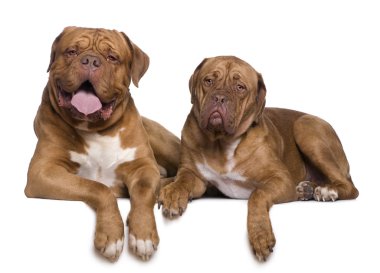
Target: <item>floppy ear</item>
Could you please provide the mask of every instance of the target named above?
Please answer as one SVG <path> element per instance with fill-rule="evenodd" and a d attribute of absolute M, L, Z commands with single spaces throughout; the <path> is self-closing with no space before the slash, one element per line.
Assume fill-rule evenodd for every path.
<path fill-rule="evenodd" d="M 191 95 L 191 102 L 193 105 L 195 98 L 195 90 L 194 90 L 197 79 L 197 78 L 199 71 L 207 60 L 209 59 L 207 58 L 205 58 L 196 68 L 194 72 L 190 78 L 189 81 L 189 88 Z"/>
<path fill-rule="evenodd" d="M 56 55 L 57 45 L 64 33 L 65 33 L 71 30 L 73 30 L 77 27 L 71 26 L 67 26 L 69 27 L 65 27 L 63 31 L 56 37 L 53 43 L 51 48 L 50 61 L 47 71 L 48 72 L 50 71 L 51 67 L 55 60 Z"/>
<path fill-rule="evenodd" d="M 256 104 L 257 109 L 256 112 L 255 122 L 257 123 L 261 117 L 263 111 L 265 106 L 266 99 L 266 87 L 261 74 L 259 73 L 257 73 L 258 79 L 257 89 Z"/>
<path fill-rule="evenodd" d="M 48 72 L 49 72 L 51 67 L 55 60 L 56 52 L 57 43 L 58 43 L 62 36 L 63 32 L 56 37 L 53 43 L 51 48 L 50 61 L 47 71 Z"/>
<path fill-rule="evenodd" d="M 137 87 L 138 87 L 139 80 L 140 80 L 147 70 L 149 66 L 149 58 L 147 54 L 143 52 L 140 48 L 131 41 L 125 33 L 121 32 L 122 35 L 126 41 L 128 45 L 129 46 L 133 56 L 132 58 L 131 69 L 131 76 L 133 84 Z"/>

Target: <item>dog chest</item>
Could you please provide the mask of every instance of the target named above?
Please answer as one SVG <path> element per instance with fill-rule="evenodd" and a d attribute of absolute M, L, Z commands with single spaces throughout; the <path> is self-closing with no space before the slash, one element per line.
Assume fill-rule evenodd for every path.
<path fill-rule="evenodd" d="M 198 170 L 205 180 L 206 180 L 220 190 L 224 194 L 229 197 L 237 199 L 248 199 L 252 191 L 252 189 L 247 188 L 242 185 L 247 179 L 241 175 L 237 172 L 233 172 L 221 173 L 218 172 L 212 168 L 206 163 L 197 163 L 196 165 Z"/>
<path fill-rule="evenodd" d="M 248 199 L 254 189 L 247 184 L 247 178 L 242 175 L 239 171 L 235 170 L 235 165 L 234 154 L 237 147 L 240 142 L 240 138 L 232 144 L 226 149 L 226 158 L 227 160 L 225 164 L 222 169 L 225 171 L 218 171 L 209 165 L 206 159 L 202 162 L 196 163 L 197 169 L 204 179 L 216 187 L 224 194 L 229 197 L 239 199 Z"/>
<path fill-rule="evenodd" d="M 138 149 L 134 147 L 122 149 L 119 134 L 112 137 L 110 136 L 104 136 L 94 133 L 87 133 L 82 135 L 86 144 L 86 154 L 78 153 L 74 151 L 70 151 L 70 160 L 77 163 L 80 165 L 76 174 L 81 177 L 100 182 L 108 186 L 113 186 L 117 181 L 115 170 L 121 164 L 135 159 L 136 149 Z"/>

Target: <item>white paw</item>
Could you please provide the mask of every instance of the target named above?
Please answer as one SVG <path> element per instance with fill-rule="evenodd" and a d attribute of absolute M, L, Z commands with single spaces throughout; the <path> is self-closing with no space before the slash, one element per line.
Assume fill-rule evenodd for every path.
<path fill-rule="evenodd" d="M 148 240 L 136 239 L 135 235 L 129 234 L 129 247 L 135 254 L 139 256 L 145 261 L 149 259 L 152 255 L 156 249 L 156 247 L 151 240 Z"/>
<path fill-rule="evenodd" d="M 318 201 L 335 201 L 338 199 L 338 195 L 337 191 L 333 189 L 329 189 L 328 187 L 323 187 L 319 186 L 315 188 L 314 193 L 314 199 Z"/>
<path fill-rule="evenodd" d="M 120 239 L 113 243 L 109 244 L 106 248 L 101 250 L 102 254 L 107 258 L 113 261 L 117 260 L 119 256 L 123 249 L 124 241 L 124 239 Z"/>

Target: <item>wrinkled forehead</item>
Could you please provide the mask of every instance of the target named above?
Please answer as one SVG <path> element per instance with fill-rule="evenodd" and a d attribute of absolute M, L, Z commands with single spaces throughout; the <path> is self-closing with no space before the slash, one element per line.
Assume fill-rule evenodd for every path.
<path fill-rule="evenodd" d="M 126 41 L 121 33 L 115 30 L 100 29 L 94 28 L 68 28 L 63 32 L 60 41 L 61 48 L 76 47 L 83 49 L 90 49 L 92 48 L 100 50 L 104 50 L 121 51 L 119 52 L 127 51 L 129 48 Z"/>
<path fill-rule="evenodd" d="M 230 56 L 219 56 L 221 57 L 216 57 L 208 59 L 204 64 L 201 69 L 201 77 L 208 75 L 214 75 L 220 77 L 233 77 L 237 79 L 246 80 L 257 80 L 257 73 L 251 65 L 244 61 L 236 57 Z"/>

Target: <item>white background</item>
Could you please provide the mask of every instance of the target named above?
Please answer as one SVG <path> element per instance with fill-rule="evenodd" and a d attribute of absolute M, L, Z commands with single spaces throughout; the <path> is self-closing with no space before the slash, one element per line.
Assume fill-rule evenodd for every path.
<path fill-rule="evenodd" d="M 110 0 L 96 1 L 13 1 L 1 1 L 0 8 L 1 145 L 0 252 L 0 272 L 143 272 L 322 272 L 352 272 L 370 268 L 372 272 L 379 270 L 379 200 L 379 143 L 380 41 L 380 9 L 375 1 L 204 1 L 140 1 L 114 1 Z M 329 121 L 339 134 L 351 165 L 351 175 L 361 194 L 357 200 L 331 203 L 299 202 L 274 206 L 271 211 L 271 218 L 277 241 L 274 253 L 266 263 L 257 262 L 250 251 L 246 231 L 246 201 L 221 199 L 203 199 L 192 202 L 183 217 L 173 222 L 164 220 L 159 210 L 155 209 L 157 223 L 161 241 L 157 252 L 149 262 L 141 262 L 125 249 L 118 262 L 112 264 L 98 256 L 93 248 L 95 216 L 92 210 L 81 202 L 28 199 L 23 194 L 27 169 L 36 141 L 32 124 L 48 75 L 46 71 L 49 61 L 51 43 L 64 27 L 68 25 L 111 28 L 123 31 L 150 56 L 151 64 L 138 89 L 132 86 L 131 91 L 141 114 L 157 120 L 179 136 L 182 126 L 191 106 L 188 85 L 190 75 L 203 58 L 218 55 L 235 55 L 245 60 L 262 73 L 267 87 L 267 105 L 295 109 L 315 114 Z M 119 204 L 124 220 L 129 210 L 129 200 L 120 200 Z"/>

